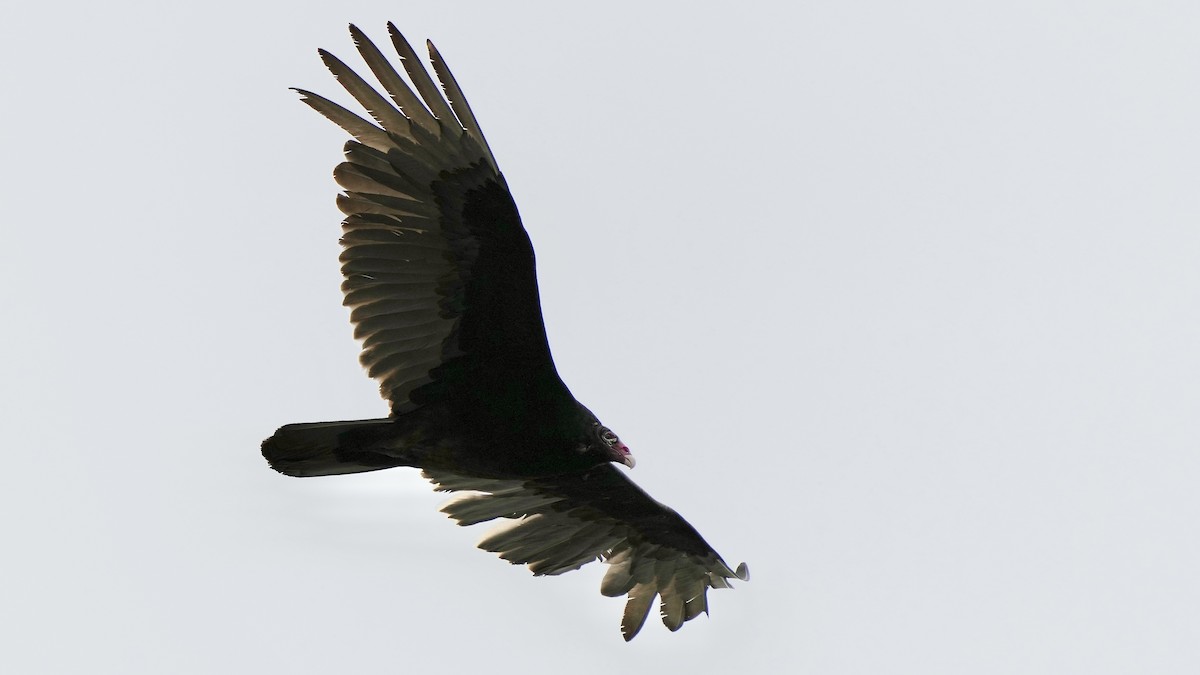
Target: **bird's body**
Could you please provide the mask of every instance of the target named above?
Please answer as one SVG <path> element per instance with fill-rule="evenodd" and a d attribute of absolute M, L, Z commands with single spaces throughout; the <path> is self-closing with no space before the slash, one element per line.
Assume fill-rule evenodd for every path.
<path fill-rule="evenodd" d="M 392 405 L 388 419 L 285 425 L 263 443 L 262 452 L 274 469 L 294 477 L 344 474 L 403 466 L 417 467 L 442 490 L 470 492 L 442 509 L 464 525 L 499 518 L 512 518 L 515 524 L 486 538 L 480 546 L 542 574 L 559 574 L 601 557 L 611 564 L 601 592 L 630 596 L 621 628 L 627 640 L 637 633 L 656 595 L 662 596 L 663 621 L 674 630 L 707 608 L 705 591 L 735 577 L 746 578 L 745 566 L 732 571 L 685 520 L 635 486 L 613 462 L 634 466 L 628 448 L 572 395 L 557 374 L 547 342 L 538 294 L 533 248 L 502 175 L 457 84 L 430 43 L 431 57 L 448 99 L 444 99 L 404 38 L 389 24 L 392 39 L 412 83 L 412 90 L 362 32 L 350 27 L 360 52 L 392 101 L 387 100 L 334 56 L 322 51 L 322 58 L 345 88 L 373 115 L 373 123 L 311 92 L 301 91 L 304 101 L 354 135 L 334 176 L 345 191 L 337 200 L 343 212 L 343 287 L 357 338 L 363 340 L 362 362 Z"/>

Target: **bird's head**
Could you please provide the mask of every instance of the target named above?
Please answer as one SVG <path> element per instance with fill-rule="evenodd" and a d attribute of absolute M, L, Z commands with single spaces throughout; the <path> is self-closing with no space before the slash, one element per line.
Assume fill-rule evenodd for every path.
<path fill-rule="evenodd" d="M 635 460 L 629 448 L 621 441 L 617 435 L 604 425 L 596 422 L 593 427 L 597 443 L 607 454 L 608 461 L 622 463 L 632 469 L 635 465 Z"/>

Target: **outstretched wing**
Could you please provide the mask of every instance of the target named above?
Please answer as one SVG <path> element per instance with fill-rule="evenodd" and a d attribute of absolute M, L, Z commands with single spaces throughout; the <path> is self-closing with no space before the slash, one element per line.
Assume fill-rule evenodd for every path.
<path fill-rule="evenodd" d="M 661 597 L 660 614 L 665 625 L 673 631 L 707 610 L 707 589 L 729 587 L 728 579 L 748 580 L 748 569 L 744 563 L 732 570 L 689 524 L 673 510 L 650 497 L 612 464 L 603 464 L 583 473 L 523 480 L 480 479 L 427 468 L 423 473 L 442 491 L 470 491 L 478 494 L 462 495 L 441 508 L 461 525 L 470 525 L 498 518 L 511 518 L 516 522 L 492 530 L 478 546 L 516 564 L 527 564 L 535 575 L 557 575 L 600 558 L 610 565 L 600 588 L 605 596 L 629 595 L 620 628 L 626 641 L 632 639 L 641 628 L 656 597 Z"/>
<path fill-rule="evenodd" d="M 532 246 L 495 160 L 457 83 L 432 44 L 428 44 L 431 60 L 449 100 L 445 99 L 403 36 L 389 23 L 390 37 L 412 84 L 411 88 L 359 28 L 349 27 L 357 47 L 386 97 L 333 55 L 321 49 L 321 58 L 343 86 L 371 114 L 372 122 L 316 94 L 300 89 L 304 102 L 349 132 L 356 139 L 345 143 L 346 161 L 336 168 L 334 177 L 344 191 L 337 204 L 346 216 L 343 222 L 342 286 L 357 338 L 363 341 L 361 360 L 398 416 L 436 400 L 493 410 L 498 399 L 514 410 L 546 409 L 548 400 L 571 412 L 575 403 L 553 367 L 542 319 Z"/>

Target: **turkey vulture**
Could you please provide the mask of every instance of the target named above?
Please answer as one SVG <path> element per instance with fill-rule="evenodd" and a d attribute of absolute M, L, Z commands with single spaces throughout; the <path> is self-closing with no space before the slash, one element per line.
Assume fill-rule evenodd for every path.
<path fill-rule="evenodd" d="M 555 370 L 543 323 L 535 272 L 534 251 L 502 174 L 460 89 L 432 43 L 426 44 L 445 99 L 402 34 L 389 22 L 390 37 L 412 84 L 411 89 L 364 33 L 351 24 L 351 36 L 386 97 L 328 51 L 318 53 L 340 84 L 369 112 L 372 122 L 317 94 L 297 89 L 304 102 L 354 136 L 344 146 L 346 160 L 333 173 L 344 192 L 336 200 L 343 214 L 342 288 L 357 338 L 363 341 L 361 362 L 391 405 L 387 419 L 288 424 L 262 443 L 262 453 L 275 471 L 298 477 L 354 473 L 402 466 L 419 468 L 438 490 L 465 492 L 441 509 L 464 526 L 504 517 L 513 522 L 488 534 L 478 546 L 539 575 L 561 574 L 600 558 L 610 565 L 600 587 L 605 596 L 629 595 L 620 630 L 627 641 L 637 635 L 656 597 L 661 597 L 661 619 L 672 632 L 707 609 L 707 588 L 727 588 L 729 578 L 748 579 L 745 563 L 732 570 L 684 519 L 634 485 L 614 463 L 635 466 L 628 447 L 571 394 Z"/>

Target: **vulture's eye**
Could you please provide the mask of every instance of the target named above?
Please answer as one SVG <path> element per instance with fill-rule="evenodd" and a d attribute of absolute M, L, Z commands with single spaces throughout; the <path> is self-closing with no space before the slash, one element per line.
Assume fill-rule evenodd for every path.
<path fill-rule="evenodd" d="M 609 445 L 613 445 L 615 443 L 619 440 L 617 436 L 609 430 L 605 430 L 601 435 L 602 439 Z"/>

